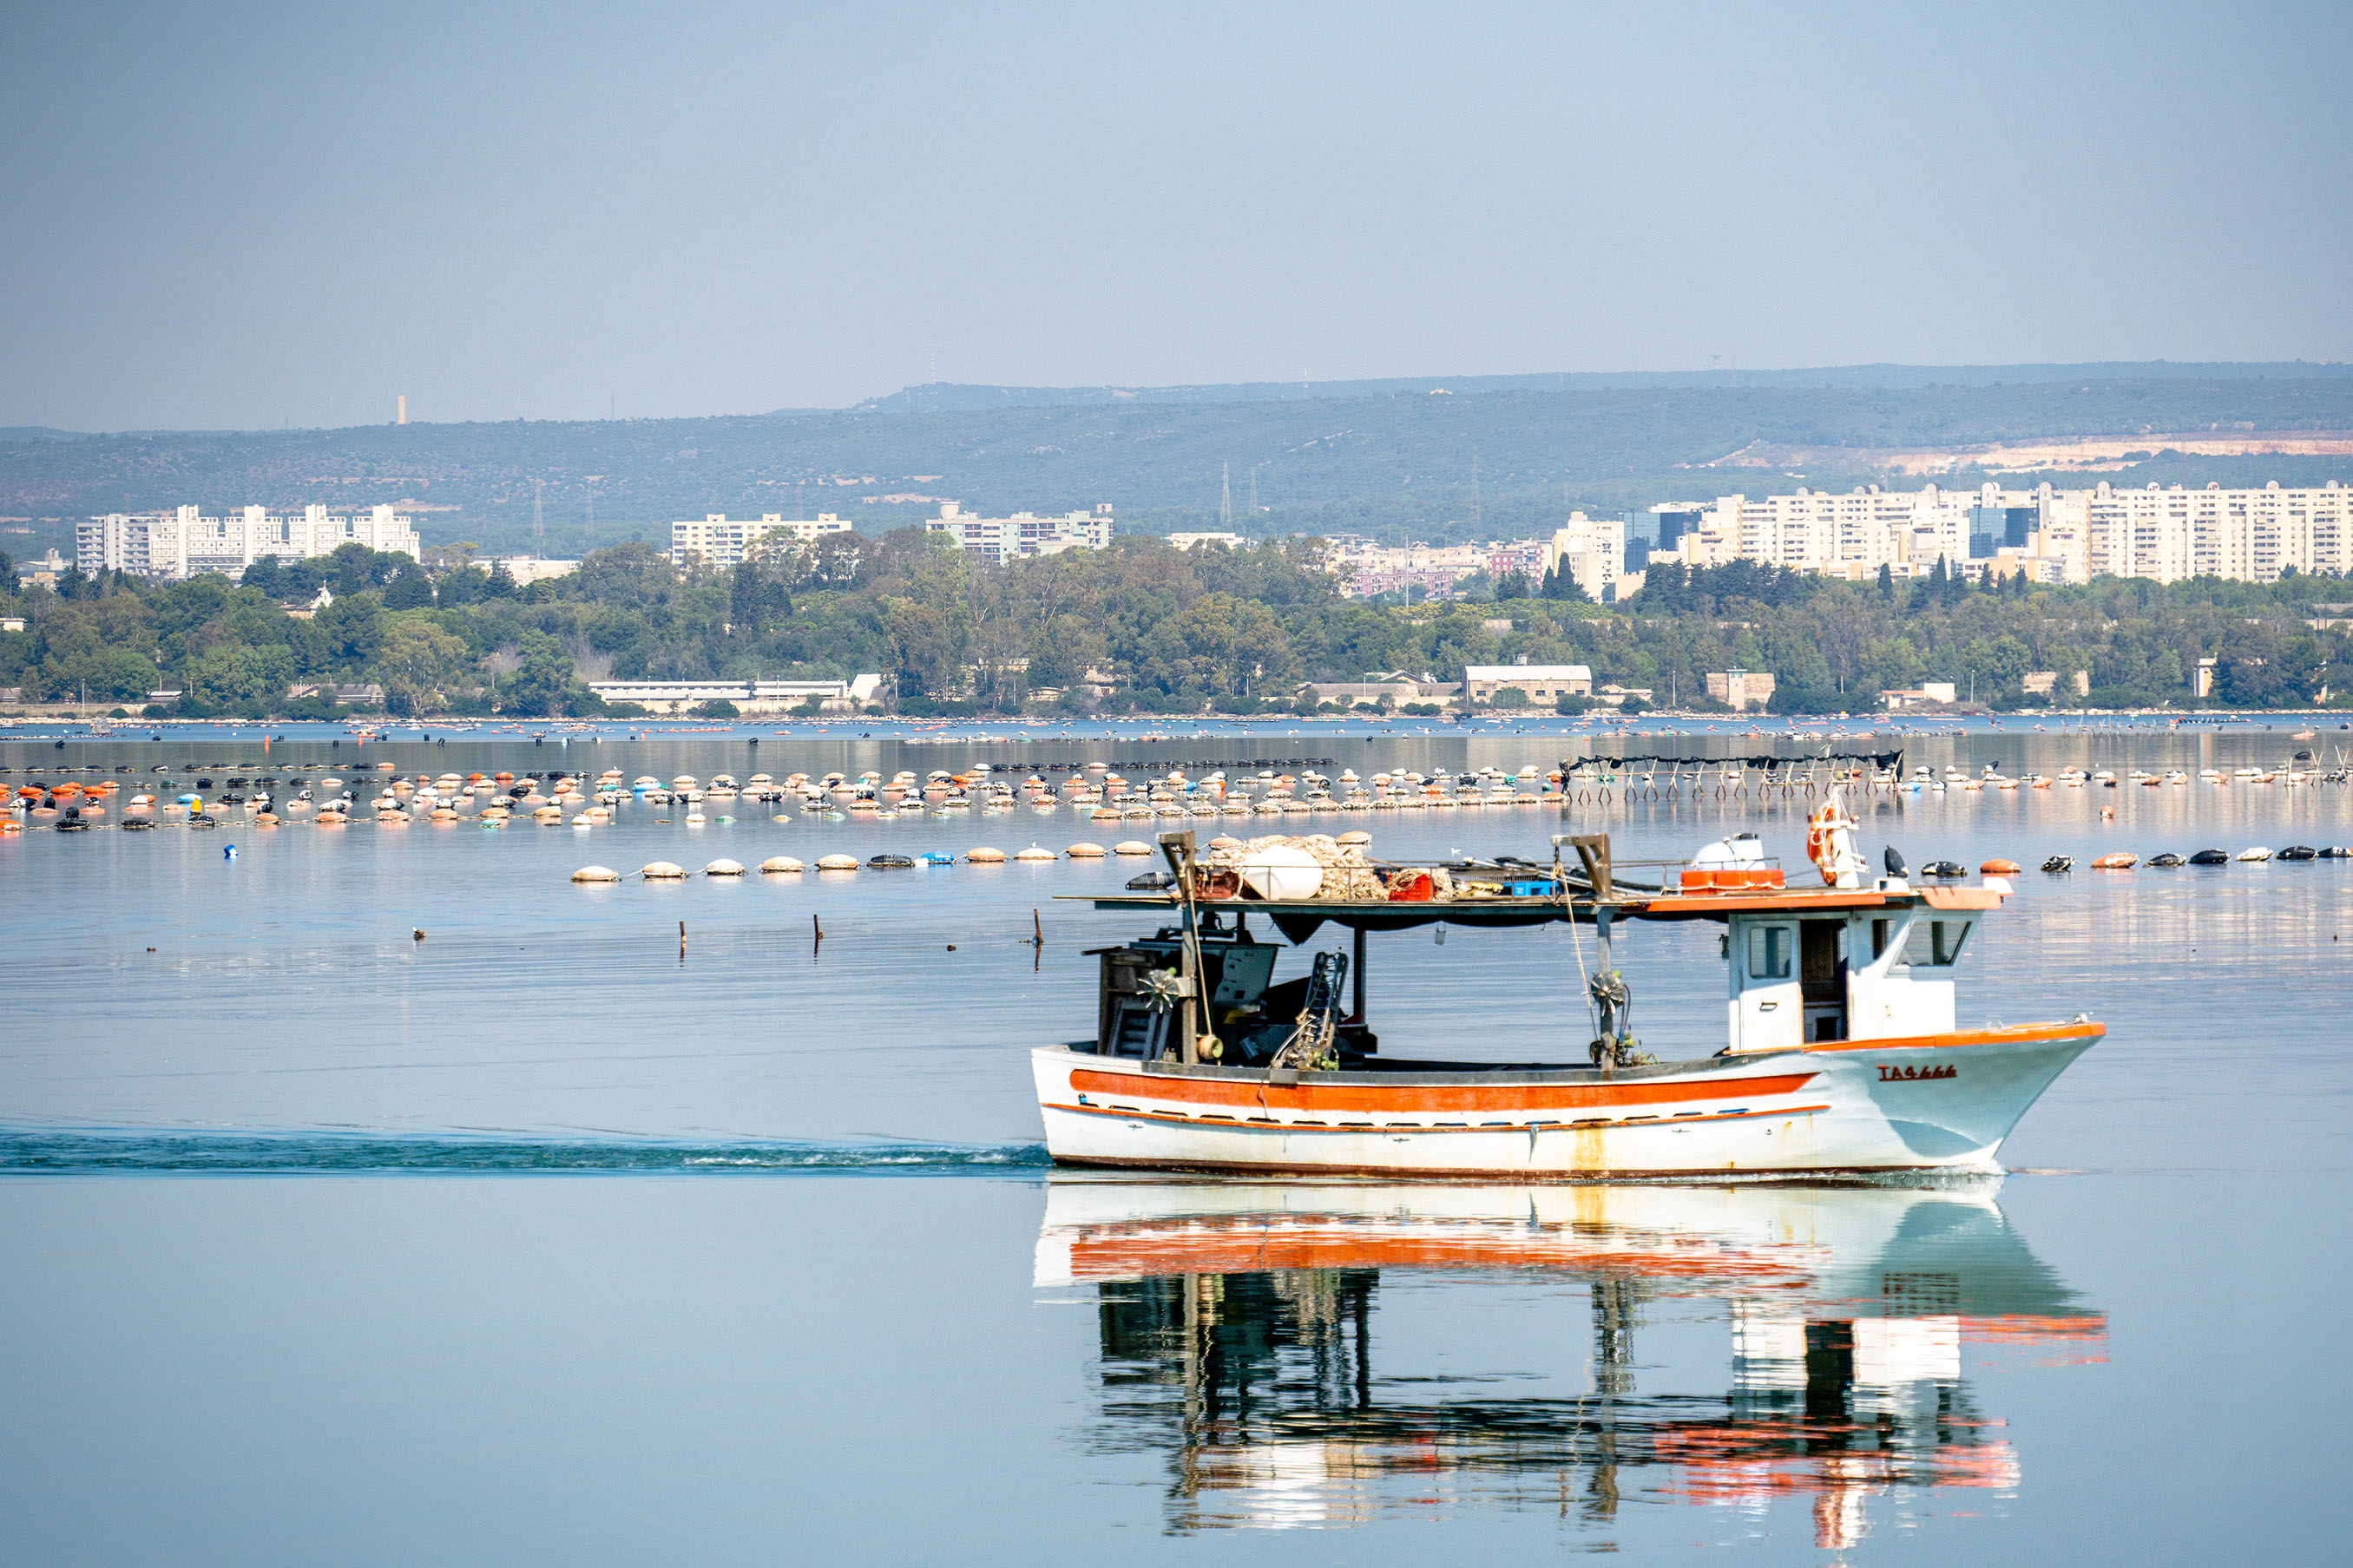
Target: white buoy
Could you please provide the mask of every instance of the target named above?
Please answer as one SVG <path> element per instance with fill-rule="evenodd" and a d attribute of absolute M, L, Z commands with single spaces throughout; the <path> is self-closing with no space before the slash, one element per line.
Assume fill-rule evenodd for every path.
<path fill-rule="evenodd" d="M 1018 852 L 1013 858 L 1016 861 L 1028 862 L 1053 861 L 1059 858 L 1053 852 L 1034 845 Z"/>
<path fill-rule="evenodd" d="M 646 865 L 641 869 L 640 875 L 647 879 L 681 879 L 686 874 L 682 867 L 675 863 L 665 861 L 656 861 Z"/>
<path fill-rule="evenodd" d="M 708 863 L 702 872 L 707 877 L 742 877 L 744 873 L 744 868 L 741 863 L 732 859 L 721 858 Z"/>
<path fill-rule="evenodd" d="M 1308 850 L 1277 843 L 1250 852 L 1238 868 L 1244 888 L 1261 898 L 1282 901 L 1313 899 L 1320 889 L 1323 879 L 1323 867 Z"/>
<path fill-rule="evenodd" d="M 1083 841 L 1069 847 L 1066 852 L 1071 858 L 1088 859 L 1103 858 L 1106 852 L 1101 845 L 1091 842 Z"/>
<path fill-rule="evenodd" d="M 857 871 L 860 863 L 854 856 L 836 853 L 820 858 L 815 864 L 819 871 Z"/>
<path fill-rule="evenodd" d="M 803 861 L 788 857 L 774 857 L 763 861 L 759 868 L 763 874 L 798 874 L 805 869 Z"/>
<path fill-rule="evenodd" d="M 1338 836 L 1335 841 L 1337 845 L 1349 846 L 1362 846 L 1368 845 L 1370 841 L 1370 833 L 1359 830 L 1344 833 Z"/>
<path fill-rule="evenodd" d="M 973 864 L 1002 864 L 1007 858 L 1004 852 L 994 847 L 984 847 L 972 849 L 966 856 L 967 862 Z"/>
<path fill-rule="evenodd" d="M 1153 853 L 1153 847 L 1145 842 L 1133 839 L 1119 842 L 1113 847 L 1113 853 L 1119 856 L 1147 856 Z"/>
<path fill-rule="evenodd" d="M 572 874 L 571 880 L 576 883 L 612 883 L 621 880 L 619 872 L 600 865 L 591 865 L 580 868 Z"/>

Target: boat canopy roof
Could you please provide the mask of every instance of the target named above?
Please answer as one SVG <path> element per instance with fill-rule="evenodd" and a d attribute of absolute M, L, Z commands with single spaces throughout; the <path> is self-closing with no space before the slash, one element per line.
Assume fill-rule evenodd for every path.
<path fill-rule="evenodd" d="M 1726 921 L 1738 915 L 1841 915 L 1871 909 L 1978 910 L 1999 908 L 2004 891 L 1993 887 L 1900 886 L 1855 889 L 1785 888 L 1695 892 L 1626 892 L 1599 900 L 1588 892 L 1574 892 L 1567 899 L 1496 897 L 1424 901 L 1277 900 L 1241 897 L 1198 901 L 1196 908 L 1266 915 L 1293 942 L 1306 941 L 1326 921 L 1355 931 L 1385 931 L 1440 924 L 1495 928 L 1536 926 L 1565 922 L 1591 923 L 1605 908 L 1612 919 Z M 1184 901 L 1172 891 L 1075 896 L 1101 909 L 1176 913 Z"/>

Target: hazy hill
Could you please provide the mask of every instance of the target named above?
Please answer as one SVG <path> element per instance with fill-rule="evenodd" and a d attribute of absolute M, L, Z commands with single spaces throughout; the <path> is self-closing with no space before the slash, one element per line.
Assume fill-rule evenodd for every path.
<path fill-rule="evenodd" d="M 2353 364 L 2298 362 L 2199 363 L 2155 361 L 2033 365 L 1927 366 L 1881 364 L 1775 370 L 1717 369 L 1684 372 L 1592 372 L 1451 377 L 1442 375 L 1332 382 L 1221 384 L 1150 387 L 1033 387 L 927 384 L 869 400 L 858 406 L 877 411 L 956 412 L 1089 404 L 1303 401 L 1432 392 L 1440 388 L 1455 395 L 1511 391 L 1543 392 L 1609 388 L 1869 387 L 1896 389 L 1939 385 L 1976 386 L 2056 381 L 2292 379 L 2353 378 Z"/>

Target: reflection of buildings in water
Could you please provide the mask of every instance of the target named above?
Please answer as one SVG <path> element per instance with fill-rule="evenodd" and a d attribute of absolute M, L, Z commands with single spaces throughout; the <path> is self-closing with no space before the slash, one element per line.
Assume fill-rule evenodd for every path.
<path fill-rule="evenodd" d="M 1607 1528 L 1627 1496 L 1760 1507 L 1794 1493 L 1812 1496 L 1818 1542 L 1836 1548 L 1861 1538 L 1867 1496 L 1901 1488 L 2015 1488 L 2021 1466 L 1999 1423 L 1976 1410 L 1961 1367 L 1964 1343 L 2069 1345 L 2095 1355 L 2105 1320 L 2084 1310 L 2007 1226 L 1985 1184 L 1966 1189 L 1285 1187 L 1081 1181 L 1053 1184 L 1037 1261 L 1039 1284 L 1097 1283 L 1102 1349 L 1102 1416 L 1089 1436 L 1108 1448 L 1169 1452 L 1171 1527 L 1347 1525 L 1397 1513 L 1441 1513 L 1467 1501 L 1548 1510 Z M 1444 1279 L 1446 1310 L 1459 1313 L 1466 1289 L 1581 1286 L 1590 1352 L 1581 1389 L 1526 1394 L 1444 1368 L 1376 1332 L 1386 1278 L 1389 1290 Z M 1729 1308 L 1731 1366 L 1642 1360 L 1644 1330 L 1717 1300 Z M 1542 1319 L 1543 1361 L 1558 1361 L 1557 1319 Z"/>

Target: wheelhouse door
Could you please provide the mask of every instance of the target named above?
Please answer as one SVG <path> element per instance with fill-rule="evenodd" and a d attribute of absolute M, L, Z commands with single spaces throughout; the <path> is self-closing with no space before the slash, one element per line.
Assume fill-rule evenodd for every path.
<path fill-rule="evenodd" d="M 1845 951 L 1847 922 L 1843 920 L 1812 919 L 1799 921 L 1799 963 L 1804 1016 L 1803 1038 L 1809 1042 L 1846 1039 L 1848 964 Z"/>
<path fill-rule="evenodd" d="M 1798 921 L 1778 920 L 1736 920 L 1729 930 L 1730 963 L 1736 990 L 1733 1005 L 1735 1045 L 1744 1050 L 1793 1048 L 1804 1042 L 1804 1000 L 1799 975 L 1799 927 Z"/>

